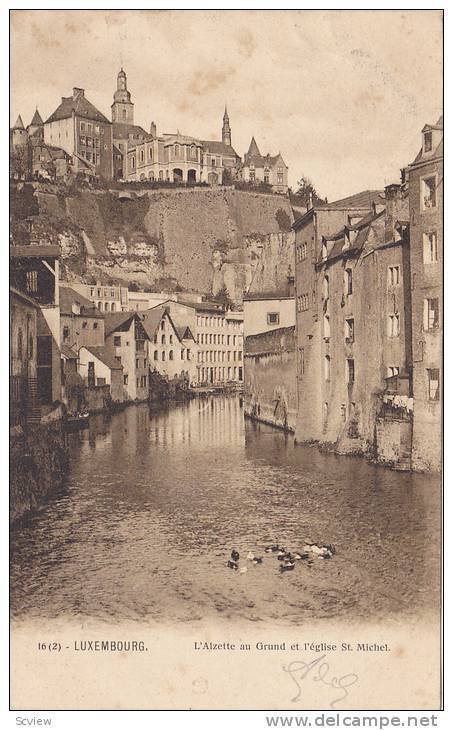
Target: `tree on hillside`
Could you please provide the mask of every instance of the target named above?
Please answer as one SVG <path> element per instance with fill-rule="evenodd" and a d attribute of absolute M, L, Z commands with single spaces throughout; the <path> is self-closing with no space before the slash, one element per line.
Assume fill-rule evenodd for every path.
<path fill-rule="evenodd" d="M 212 300 L 218 303 L 223 305 L 225 309 L 229 309 L 234 305 L 229 295 L 228 290 L 225 283 L 218 292 L 212 298 Z"/>
<path fill-rule="evenodd" d="M 294 195 L 298 200 L 298 202 L 308 208 L 316 204 L 326 202 L 324 199 L 319 196 L 312 181 L 307 176 L 302 176 L 297 184 L 297 189 Z"/>

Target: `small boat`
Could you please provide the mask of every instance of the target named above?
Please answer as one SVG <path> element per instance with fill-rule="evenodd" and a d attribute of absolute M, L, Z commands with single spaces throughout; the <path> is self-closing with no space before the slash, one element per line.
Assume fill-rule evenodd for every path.
<path fill-rule="evenodd" d="M 88 428 L 89 424 L 89 413 L 79 413 L 72 415 L 67 415 L 65 423 L 65 428 L 67 431 L 71 431 Z"/>

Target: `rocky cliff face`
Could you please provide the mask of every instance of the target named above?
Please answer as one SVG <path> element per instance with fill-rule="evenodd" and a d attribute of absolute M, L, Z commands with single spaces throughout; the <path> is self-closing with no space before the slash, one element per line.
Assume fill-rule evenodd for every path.
<path fill-rule="evenodd" d="M 201 188 L 119 193 L 115 191 L 76 191 L 71 194 L 38 183 L 15 190 L 12 202 L 12 236 L 18 243 L 32 240 L 43 243 L 58 242 L 62 250 L 62 271 L 68 279 L 92 278 L 104 281 L 114 281 L 126 284 L 134 281 L 147 288 L 157 288 L 197 290 L 207 294 L 215 294 L 225 285 L 234 301 L 239 302 L 252 281 L 268 235 L 288 231 L 292 218 L 289 200 L 283 196 L 261 194 L 225 188 L 205 189 Z"/>

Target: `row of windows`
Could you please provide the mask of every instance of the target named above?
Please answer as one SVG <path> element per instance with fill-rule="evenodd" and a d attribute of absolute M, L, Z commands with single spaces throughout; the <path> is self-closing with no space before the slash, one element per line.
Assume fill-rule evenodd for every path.
<path fill-rule="evenodd" d="M 197 333 L 197 343 L 202 344 L 235 345 L 239 344 L 239 336 L 233 335 L 227 335 L 212 333 Z"/>
<path fill-rule="evenodd" d="M 79 138 L 79 143 L 84 146 L 98 148 L 100 148 L 100 140 L 97 138 L 93 138 L 89 136 L 84 135 L 80 135 Z"/>
<path fill-rule="evenodd" d="M 243 374 L 242 367 L 203 367 L 199 369 L 199 382 L 201 383 L 223 381 L 234 379 L 243 380 Z"/>
<path fill-rule="evenodd" d="M 159 351 L 155 349 L 153 357 L 154 361 L 166 361 L 167 355 L 166 351 L 161 351 L 159 358 Z M 180 359 L 183 361 L 185 358 L 188 362 L 191 358 L 191 349 L 181 349 L 180 354 Z M 168 353 L 168 360 L 173 361 L 174 359 L 174 351 L 170 350 Z"/>
<path fill-rule="evenodd" d="M 80 124 L 80 131 L 86 131 L 98 135 L 101 133 L 101 129 L 100 125 L 91 123 L 92 122 L 87 122 L 81 121 Z"/>
<path fill-rule="evenodd" d="M 114 288 L 110 288 L 90 287 L 90 296 L 100 298 L 102 297 L 119 298 L 119 295 Z"/>
<path fill-rule="evenodd" d="M 99 164 L 100 160 L 100 156 L 99 154 L 94 152 L 92 154 L 90 151 L 86 150 L 80 150 L 80 156 L 90 162 L 92 162 L 95 164 Z"/>
<path fill-rule="evenodd" d="M 242 352 L 240 351 L 227 352 L 223 351 L 208 351 L 204 352 L 198 352 L 198 362 L 220 362 L 231 361 L 231 359 L 234 361 L 242 361 Z"/>

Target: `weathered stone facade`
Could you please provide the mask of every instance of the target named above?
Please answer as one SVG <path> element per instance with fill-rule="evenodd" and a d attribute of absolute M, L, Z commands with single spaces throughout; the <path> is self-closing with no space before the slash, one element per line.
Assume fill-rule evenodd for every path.
<path fill-rule="evenodd" d="M 244 408 L 245 414 L 253 419 L 274 425 L 288 431 L 294 431 L 296 426 L 297 399 L 296 384 L 295 326 L 276 329 L 272 331 L 249 336 L 245 340 L 244 358 L 245 362 L 245 399 Z"/>

